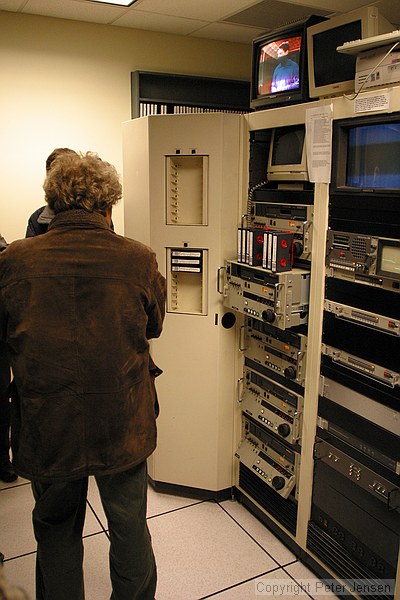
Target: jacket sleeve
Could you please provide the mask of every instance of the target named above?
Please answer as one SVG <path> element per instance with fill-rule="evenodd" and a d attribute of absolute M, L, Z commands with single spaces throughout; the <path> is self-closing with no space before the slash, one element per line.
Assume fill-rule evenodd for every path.
<path fill-rule="evenodd" d="M 152 277 L 150 287 L 151 300 L 148 311 L 148 320 L 146 334 L 147 339 L 156 338 L 160 336 L 165 315 L 166 287 L 166 282 L 164 277 L 159 273 L 155 256 L 153 256 L 153 262 Z"/>

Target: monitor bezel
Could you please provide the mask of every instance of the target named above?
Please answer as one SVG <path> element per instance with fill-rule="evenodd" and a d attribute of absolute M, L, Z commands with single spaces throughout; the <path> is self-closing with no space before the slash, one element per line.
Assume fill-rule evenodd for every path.
<path fill-rule="evenodd" d="M 267 175 L 268 180 L 273 181 L 309 181 L 307 166 L 306 141 L 305 128 L 305 124 L 299 124 L 297 125 L 284 126 L 274 128 L 272 133 L 268 158 Z M 301 162 L 292 164 L 291 163 L 276 165 L 271 164 L 274 152 L 275 137 L 279 131 L 285 129 L 290 130 L 303 129 L 304 133 L 303 144 L 301 156 Z"/>
<path fill-rule="evenodd" d="M 257 110 L 310 101 L 308 90 L 307 51 L 307 27 L 326 19 L 323 17 L 312 15 L 307 19 L 296 22 L 288 26 L 283 27 L 267 33 L 253 40 L 252 45 L 252 66 L 251 89 L 251 99 L 250 104 L 253 109 Z M 302 37 L 299 60 L 300 84 L 298 88 L 291 90 L 286 90 L 273 93 L 259 94 L 258 89 L 259 60 L 261 48 L 267 44 L 283 38 L 292 38 L 295 37 Z"/>
<path fill-rule="evenodd" d="M 314 58 L 314 36 L 359 21 L 361 25 L 361 39 L 363 39 L 391 31 L 396 28 L 380 14 L 377 7 L 371 6 L 365 6 L 332 18 L 320 23 L 313 25 L 307 29 L 307 52 L 309 87 L 309 92 L 310 98 L 316 99 L 329 96 L 330 97 L 354 92 L 355 88 L 355 73 L 356 65 L 354 65 L 354 77 L 351 79 L 318 86 L 315 81 Z M 348 58 L 355 59 L 350 54 Z M 341 41 L 338 46 L 342 45 Z"/>

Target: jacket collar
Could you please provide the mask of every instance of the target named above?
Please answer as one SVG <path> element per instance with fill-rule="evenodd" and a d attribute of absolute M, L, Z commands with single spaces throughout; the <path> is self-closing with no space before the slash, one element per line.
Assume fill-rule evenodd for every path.
<path fill-rule="evenodd" d="M 109 225 L 104 215 L 98 212 L 91 212 L 81 209 L 77 209 L 73 210 L 69 210 L 58 213 L 55 215 L 49 226 L 49 230 L 57 228 L 83 228 L 87 229 L 96 228 L 110 229 Z"/>

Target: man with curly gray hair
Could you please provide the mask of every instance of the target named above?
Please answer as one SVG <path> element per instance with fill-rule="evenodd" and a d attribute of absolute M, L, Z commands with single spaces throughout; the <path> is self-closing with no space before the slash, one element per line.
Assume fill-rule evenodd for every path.
<path fill-rule="evenodd" d="M 159 273 L 154 252 L 139 242 L 119 236 L 110 229 L 112 207 L 121 199 L 122 189 L 115 168 L 92 153 L 67 153 L 57 158 L 49 169 L 44 185 L 47 203 L 55 215 L 46 234 L 14 242 L 0 254 L 0 341 L 6 343 L 13 372 L 11 437 L 14 468 L 19 475 L 31 480 L 34 497 L 33 525 L 37 543 L 36 600 L 84 600 L 82 530 L 84 525 L 88 478 L 94 475 L 108 522 L 112 600 L 153 600 L 156 586 L 156 566 L 146 519 L 147 458 L 155 448 L 158 407 L 154 379 L 160 372 L 149 355 L 149 339 L 160 336 L 165 310 L 165 278 Z"/>

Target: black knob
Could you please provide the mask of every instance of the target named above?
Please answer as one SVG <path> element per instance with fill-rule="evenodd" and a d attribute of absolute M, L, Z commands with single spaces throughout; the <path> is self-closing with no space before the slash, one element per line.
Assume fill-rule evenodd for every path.
<path fill-rule="evenodd" d="M 272 480 L 272 485 L 274 488 L 274 489 L 278 491 L 284 488 L 285 484 L 285 480 L 283 477 L 279 476 L 275 476 Z"/>
<path fill-rule="evenodd" d="M 287 423 L 283 423 L 278 426 L 277 430 L 280 435 L 285 438 L 290 434 L 290 425 L 287 424 Z"/>
<path fill-rule="evenodd" d="M 293 366 L 289 366 L 284 369 L 284 373 L 285 377 L 291 380 L 296 378 L 296 370 Z"/>
<path fill-rule="evenodd" d="M 271 309 L 267 309 L 262 312 L 262 316 L 263 320 L 269 323 L 270 323 L 274 322 L 275 318 L 275 314 L 274 313 Z"/>

